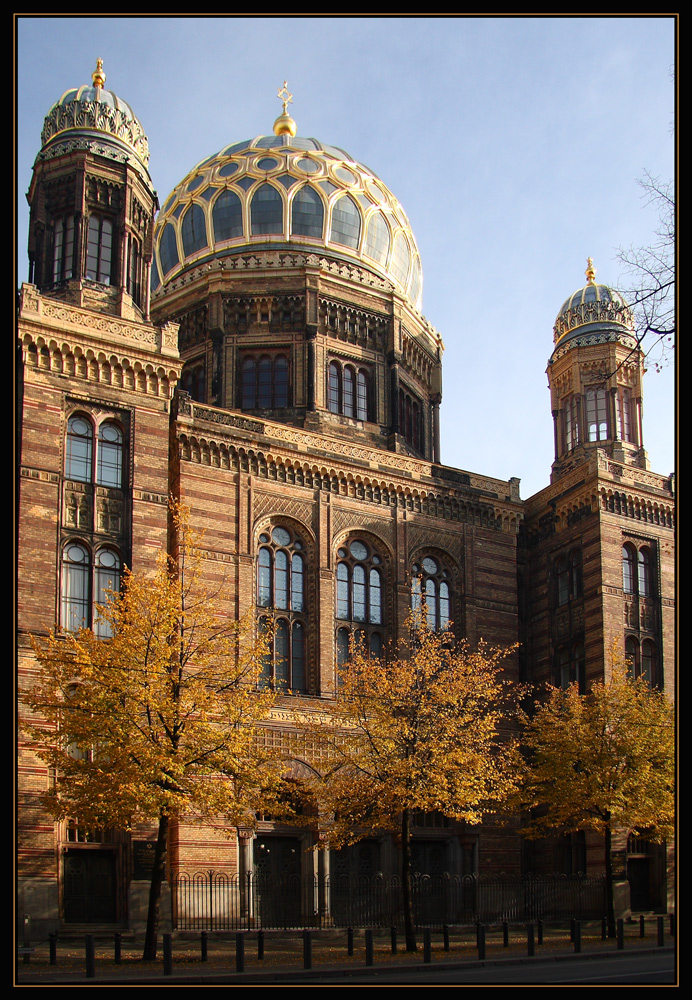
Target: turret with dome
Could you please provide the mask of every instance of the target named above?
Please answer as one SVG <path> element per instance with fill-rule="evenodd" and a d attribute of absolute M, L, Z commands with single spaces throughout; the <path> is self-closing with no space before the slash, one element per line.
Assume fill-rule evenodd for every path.
<path fill-rule="evenodd" d="M 588 257 L 586 272 L 587 283 L 566 299 L 557 316 L 554 327 L 554 348 L 548 364 L 548 374 L 555 427 L 555 456 L 552 479 L 558 478 L 571 469 L 597 447 L 622 463 L 648 468 L 648 461 L 643 446 L 642 409 L 643 356 L 635 334 L 632 310 L 620 293 L 606 285 L 597 283 L 593 260 Z"/>

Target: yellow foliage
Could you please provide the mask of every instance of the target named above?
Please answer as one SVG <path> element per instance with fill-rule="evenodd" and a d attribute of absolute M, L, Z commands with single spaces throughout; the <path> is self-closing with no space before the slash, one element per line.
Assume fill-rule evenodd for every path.
<path fill-rule="evenodd" d="M 211 593 L 201 581 L 200 534 L 191 531 L 187 509 L 171 501 L 171 513 L 177 537 L 177 561 L 162 555 L 153 576 L 125 572 L 121 592 L 110 594 L 107 603 L 99 608 L 100 616 L 110 627 L 111 639 L 98 638 L 91 629 L 74 633 L 51 633 L 47 642 L 33 645 L 41 668 L 39 680 L 24 698 L 38 719 L 30 727 L 37 752 L 58 774 L 56 786 L 46 800 L 55 816 L 72 816 L 88 827 L 126 826 L 135 818 L 156 818 L 182 811 L 226 815 L 232 823 L 252 819 L 262 791 L 270 796 L 280 780 L 278 764 L 256 738 L 255 725 L 268 714 L 274 699 L 272 692 L 258 690 L 262 654 L 266 653 L 267 635 L 258 635 L 251 615 L 239 622 L 229 617 L 223 593 Z"/>
<path fill-rule="evenodd" d="M 530 836 L 543 836 L 552 830 L 567 832 L 590 829 L 602 833 L 615 828 L 660 841 L 672 833 L 674 818 L 674 732 L 673 707 L 661 691 L 651 689 L 643 678 L 631 679 L 621 655 L 613 649 L 611 680 L 594 684 L 589 693 L 581 696 L 575 684 L 564 690 L 551 687 L 547 701 L 539 707 L 531 720 L 527 719 L 523 740 L 527 751 L 522 794 L 524 807 L 538 810 L 525 832 Z"/>
<path fill-rule="evenodd" d="M 369 829 L 400 829 L 402 813 L 439 811 L 447 816 L 474 824 L 500 807 L 512 789 L 519 761 L 511 723 L 514 695 L 501 670 L 499 662 L 514 649 L 496 650 L 481 643 L 475 653 L 464 643 L 456 643 L 451 633 L 430 630 L 423 615 L 409 618 L 409 642 L 399 647 L 396 657 L 371 657 L 359 642 L 352 644 L 349 660 L 342 672 L 336 702 L 328 718 L 307 726 L 328 761 L 324 780 L 313 789 L 321 808 L 325 841 L 335 845 L 355 842 Z"/>

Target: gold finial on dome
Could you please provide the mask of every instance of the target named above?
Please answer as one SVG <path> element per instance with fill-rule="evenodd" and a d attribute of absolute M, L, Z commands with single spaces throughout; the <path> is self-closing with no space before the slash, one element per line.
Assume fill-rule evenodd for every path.
<path fill-rule="evenodd" d="M 92 74 L 93 85 L 97 88 L 102 88 L 105 86 L 106 76 L 103 70 L 103 58 L 97 58 L 96 65 L 96 69 Z"/>
<path fill-rule="evenodd" d="M 595 284 L 596 269 L 593 264 L 593 260 L 590 256 L 587 259 L 587 268 L 585 272 L 587 279 L 587 284 L 591 285 Z"/>
<path fill-rule="evenodd" d="M 274 123 L 273 130 L 276 135 L 288 134 L 292 136 L 296 136 L 297 127 L 295 122 L 287 111 L 288 102 L 292 103 L 292 95 L 287 88 L 287 82 L 284 80 L 283 87 L 278 89 L 277 96 L 283 103 L 283 107 L 282 114 L 278 117 Z"/>

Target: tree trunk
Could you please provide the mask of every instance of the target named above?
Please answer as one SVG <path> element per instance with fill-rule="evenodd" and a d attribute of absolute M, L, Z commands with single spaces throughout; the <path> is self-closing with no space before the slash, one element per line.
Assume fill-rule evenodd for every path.
<path fill-rule="evenodd" d="M 143 955 L 143 961 L 155 961 L 157 952 L 157 938 L 162 884 L 165 878 L 166 859 L 169 823 L 168 812 L 162 809 L 159 818 L 159 824 L 150 887 L 146 932 Z"/>
<path fill-rule="evenodd" d="M 402 841 L 402 882 L 405 936 L 407 952 L 413 952 L 417 949 L 413 914 L 413 907 L 411 877 L 411 846 L 410 823 L 410 812 L 407 808 L 403 810 L 402 817 L 401 837 Z"/>
<path fill-rule="evenodd" d="M 615 938 L 614 888 L 612 857 L 612 834 L 610 820 L 609 816 L 606 823 L 605 838 L 605 864 L 606 886 L 606 902 L 607 910 L 606 914 L 608 937 Z"/>

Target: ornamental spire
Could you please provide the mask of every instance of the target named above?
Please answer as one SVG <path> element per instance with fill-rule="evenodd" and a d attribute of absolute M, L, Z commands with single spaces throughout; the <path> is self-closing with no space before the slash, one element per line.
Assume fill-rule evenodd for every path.
<path fill-rule="evenodd" d="M 103 58 L 97 58 L 96 65 L 96 69 L 92 74 L 93 83 L 95 88 L 101 89 L 105 86 L 106 76 L 103 70 Z"/>
<path fill-rule="evenodd" d="M 587 268 L 585 272 L 587 279 L 587 284 L 591 285 L 595 284 L 596 269 L 593 264 L 593 260 L 590 256 L 587 259 Z"/>
<path fill-rule="evenodd" d="M 296 135 L 297 127 L 295 122 L 287 111 L 287 105 L 293 101 L 292 95 L 287 88 L 287 82 L 284 80 L 283 87 L 279 88 L 277 94 L 278 98 L 282 101 L 282 114 L 278 117 L 274 123 L 273 130 L 276 135 L 288 134 L 292 137 Z"/>

